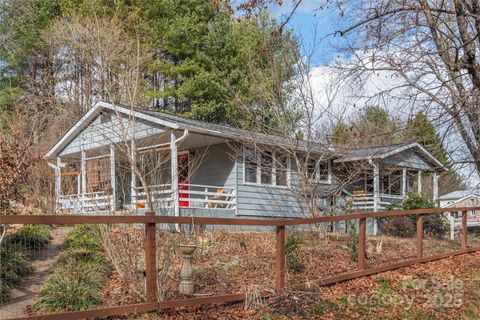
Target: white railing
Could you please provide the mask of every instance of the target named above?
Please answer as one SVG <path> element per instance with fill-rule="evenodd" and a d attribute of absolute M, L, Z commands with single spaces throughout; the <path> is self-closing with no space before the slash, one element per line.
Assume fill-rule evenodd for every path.
<path fill-rule="evenodd" d="M 352 209 L 356 211 L 372 211 L 375 209 L 374 202 L 374 194 L 357 194 L 346 197 L 347 201 L 347 205 Z M 379 195 L 378 210 L 384 210 L 388 206 L 395 202 L 401 203 L 404 199 L 404 197 L 400 195 L 394 195 L 381 193 Z"/>
<path fill-rule="evenodd" d="M 179 184 L 179 201 L 189 205 L 188 207 L 198 208 L 221 209 L 235 209 L 236 203 L 236 196 L 235 189 L 219 186 L 188 184 Z"/>
<path fill-rule="evenodd" d="M 153 204 L 154 210 L 162 208 L 169 208 L 173 207 L 173 197 L 171 189 L 171 184 L 160 184 L 158 185 L 152 185 L 145 187 L 139 187 L 135 188 L 135 193 L 133 196 L 132 203 L 138 208 L 147 208 L 148 204 L 147 205 L 149 196 Z"/>
<path fill-rule="evenodd" d="M 105 211 L 110 211 L 113 206 L 113 199 L 111 195 L 107 195 L 102 191 L 97 192 L 93 192 L 81 194 L 63 195 L 59 197 L 58 202 L 58 207 L 60 211 L 65 211 L 71 213 L 96 212 Z"/>
<path fill-rule="evenodd" d="M 178 201 L 181 207 L 195 208 L 220 209 L 235 209 L 236 203 L 235 189 L 219 186 L 192 184 L 179 184 L 178 197 Z M 146 187 L 137 187 L 133 202 L 137 208 L 144 208 L 148 209 L 147 196 L 149 194 L 151 198 L 153 209 L 166 208 L 173 208 L 173 196 L 170 183 L 169 184 L 153 185 Z"/>
<path fill-rule="evenodd" d="M 455 230 L 457 229 L 461 229 L 462 225 L 462 221 L 461 212 L 452 212 L 448 214 L 447 214 L 449 222 L 450 228 L 450 239 L 454 241 L 455 234 Z M 478 211 L 469 211 L 468 213 L 467 224 L 468 227 L 476 227 L 480 226 L 480 212 Z"/>

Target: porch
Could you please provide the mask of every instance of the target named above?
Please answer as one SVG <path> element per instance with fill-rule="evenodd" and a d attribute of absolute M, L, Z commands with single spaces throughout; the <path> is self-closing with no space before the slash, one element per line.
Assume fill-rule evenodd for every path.
<path fill-rule="evenodd" d="M 237 194 L 233 177 L 234 161 L 226 156 L 224 139 L 194 133 L 187 130 L 168 130 L 126 141 L 111 139 L 103 139 L 108 145 L 81 145 L 58 156 L 55 167 L 55 211 L 67 213 L 103 214 L 127 211 L 141 214 L 147 211 L 154 211 L 158 214 L 177 216 L 190 213 L 193 208 L 199 216 L 214 210 L 225 210 L 235 212 L 237 205 Z M 223 158 L 218 158 L 217 154 L 223 154 Z"/>
<path fill-rule="evenodd" d="M 338 159 L 333 161 L 339 165 L 339 175 L 345 176 L 345 180 L 353 181 L 343 188 L 345 196 L 345 206 L 352 211 L 379 211 L 387 209 L 389 206 L 402 204 L 409 192 L 426 193 L 423 191 L 428 191 L 434 201 L 438 201 L 438 172 L 446 170 L 442 164 L 417 142 L 403 144 L 361 148 L 345 150 Z M 431 183 L 431 188 L 423 188 L 426 182 Z"/>
<path fill-rule="evenodd" d="M 409 170 L 405 168 L 401 169 L 393 169 L 392 168 L 382 170 L 382 173 L 373 171 L 373 173 L 366 172 L 361 183 L 354 184 L 345 190 L 347 205 L 352 211 L 380 211 L 387 210 L 393 206 L 398 206 L 406 199 L 407 193 L 412 192 L 422 193 L 424 176 L 423 171 Z M 438 175 L 434 172 L 432 177 L 433 183 L 432 188 L 434 201 L 438 196 Z"/>

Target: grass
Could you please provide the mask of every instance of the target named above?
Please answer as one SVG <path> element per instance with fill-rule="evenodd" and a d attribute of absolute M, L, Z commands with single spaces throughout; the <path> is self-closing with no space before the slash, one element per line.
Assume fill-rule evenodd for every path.
<path fill-rule="evenodd" d="M 0 247 L 0 259 L 1 263 L 0 270 L 0 303 L 4 303 L 8 301 L 8 291 L 16 286 L 21 282 L 22 278 L 29 274 L 31 269 L 31 265 L 28 256 L 28 250 L 44 247 L 48 242 L 50 238 L 51 227 L 44 225 L 24 225 L 15 232 L 7 236 Z"/>
<path fill-rule="evenodd" d="M 0 274 L 0 303 L 4 303 L 8 301 L 8 293 L 9 289 L 13 288 L 18 285 L 23 277 L 27 275 L 30 271 L 30 263 L 25 252 L 17 247 L 7 247 L 2 245 L 0 248 L 0 259 L 1 263 Z"/>
<path fill-rule="evenodd" d="M 33 303 L 32 311 L 37 312 L 78 311 L 90 309 L 102 303 L 101 291 L 108 279 L 110 272 L 110 267 L 102 249 L 102 243 L 98 228 L 96 226 L 82 225 L 73 228 L 67 235 L 63 246 L 63 250 L 54 267 L 42 290 Z"/>
<path fill-rule="evenodd" d="M 50 235 L 52 228 L 47 225 L 25 225 L 14 233 L 10 235 L 5 238 L 5 245 L 16 246 L 20 246 L 26 249 L 34 249 L 41 248 L 47 245 L 50 239 Z"/>

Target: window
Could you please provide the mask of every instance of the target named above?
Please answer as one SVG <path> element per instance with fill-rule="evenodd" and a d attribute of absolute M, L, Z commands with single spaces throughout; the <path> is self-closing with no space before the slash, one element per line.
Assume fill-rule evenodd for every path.
<path fill-rule="evenodd" d="M 305 168 L 306 174 L 308 179 L 313 181 L 330 183 L 330 179 L 331 175 L 330 170 L 330 165 L 328 160 L 320 160 L 308 157 L 306 161 Z"/>
<path fill-rule="evenodd" d="M 288 184 L 287 176 L 288 168 L 288 157 L 283 155 L 278 155 L 277 153 L 276 157 L 275 168 L 275 179 L 276 185 L 283 186 L 287 186 Z"/>
<path fill-rule="evenodd" d="M 330 177 L 329 162 L 327 161 L 320 161 L 318 165 L 318 179 L 321 181 L 330 181 Z"/>
<path fill-rule="evenodd" d="M 263 152 L 265 153 L 261 153 L 260 157 L 261 161 L 260 166 L 261 164 L 261 184 L 272 184 L 273 161 L 273 160 L 271 152 Z"/>
<path fill-rule="evenodd" d="M 255 152 L 251 150 L 245 149 L 244 154 L 244 181 L 250 183 L 257 183 L 257 161 Z"/>
<path fill-rule="evenodd" d="M 280 186 L 288 186 L 288 157 L 279 155 L 275 153 L 267 151 L 265 152 L 254 152 L 253 150 L 245 149 L 244 152 L 244 182 L 247 183 Z"/>

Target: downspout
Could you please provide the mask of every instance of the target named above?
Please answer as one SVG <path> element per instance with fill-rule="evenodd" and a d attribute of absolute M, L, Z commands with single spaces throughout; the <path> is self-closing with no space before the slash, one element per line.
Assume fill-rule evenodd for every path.
<path fill-rule="evenodd" d="M 178 194 L 179 196 L 178 179 L 178 165 L 176 157 L 177 157 L 177 145 L 188 136 L 189 132 L 188 129 L 185 129 L 182 136 L 178 138 L 174 138 L 174 133 L 172 130 L 171 137 L 171 150 L 176 151 L 171 155 L 172 159 L 171 163 L 174 164 L 171 169 L 172 175 L 171 180 L 172 178 L 172 191 L 174 192 L 173 196 L 174 204 L 174 216 L 180 216 L 179 207 L 179 199 Z M 180 226 L 177 222 L 175 225 L 175 229 L 178 233 L 181 231 Z"/>
<path fill-rule="evenodd" d="M 369 164 L 372 165 L 374 173 L 374 212 L 378 212 L 379 196 L 379 167 L 377 163 L 376 163 L 371 159 L 368 160 Z M 374 235 L 377 235 L 378 231 L 377 221 L 374 217 L 373 224 L 374 229 L 373 231 Z"/>

